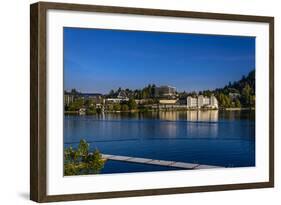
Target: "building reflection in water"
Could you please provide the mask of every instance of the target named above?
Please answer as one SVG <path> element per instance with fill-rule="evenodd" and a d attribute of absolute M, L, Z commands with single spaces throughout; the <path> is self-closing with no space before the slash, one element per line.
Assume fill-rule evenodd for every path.
<path fill-rule="evenodd" d="M 175 111 L 159 112 L 159 119 L 164 120 L 175 121 L 179 120 L 194 121 L 213 122 L 218 121 L 218 110 L 209 110 L 207 111 L 195 111 L 177 112 Z"/>
<path fill-rule="evenodd" d="M 211 110 L 207 111 L 198 111 L 176 112 L 171 111 L 163 112 L 159 112 L 159 120 L 173 121 L 172 122 L 166 123 L 160 126 L 160 130 L 159 131 L 169 137 L 177 136 L 181 132 L 181 137 L 194 138 L 217 138 L 219 129 L 218 116 L 218 110 Z"/>

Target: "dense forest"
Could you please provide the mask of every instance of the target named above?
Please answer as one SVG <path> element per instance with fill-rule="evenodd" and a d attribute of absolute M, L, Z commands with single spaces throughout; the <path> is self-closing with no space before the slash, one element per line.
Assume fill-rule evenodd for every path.
<path fill-rule="evenodd" d="M 246 76 L 242 76 L 242 78 L 238 81 L 233 82 L 229 82 L 229 84 L 223 88 L 214 90 L 214 93 L 217 98 L 219 102 L 221 107 L 255 107 L 255 70 L 253 70 Z"/>

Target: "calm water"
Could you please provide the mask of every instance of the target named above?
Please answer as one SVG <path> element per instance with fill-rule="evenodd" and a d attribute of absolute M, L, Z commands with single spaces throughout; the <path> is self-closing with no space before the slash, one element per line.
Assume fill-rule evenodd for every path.
<path fill-rule="evenodd" d="M 64 142 L 65 146 L 77 146 L 81 138 L 86 139 L 91 145 L 91 149 L 98 148 L 103 154 L 109 154 L 158 159 L 161 160 L 169 160 L 220 166 L 233 167 L 255 166 L 255 119 L 254 112 L 244 111 L 169 111 L 165 112 L 131 113 L 116 113 L 87 116 L 73 116 L 69 115 L 64 117 Z M 171 168 L 165 167 L 113 161 L 108 161 L 101 173 L 115 173 L 128 172 L 151 171 L 171 170 Z"/>

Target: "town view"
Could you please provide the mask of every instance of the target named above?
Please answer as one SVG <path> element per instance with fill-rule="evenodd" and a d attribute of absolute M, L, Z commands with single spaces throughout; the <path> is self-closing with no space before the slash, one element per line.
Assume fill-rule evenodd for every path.
<path fill-rule="evenodd" d="M 150 85 L 150 84 L 142 89 L 132 90 L 128 88 L 124 89 L 120 88 L 117 90 L 110 90 L 109 94 L 93 93 L 84 93 L 80 92 L 74 88 L 69 91 L 64 91 L 64 106 L 65 114 L 88 114 L 88 115 L 101 113 L 102 112 L 144 112 L 160 110 L 193 110 L 200 109 L 204 110 L 213 109 L 238 110 L 245 109 L 255 109 L 255 72 L 253 69 L 246 77 L 244 76 L 237 82 L 231 82 L 223 88 L 212 90 L 208 90 L 196 92 L 177 92 L 176 88 L 168 85 L 157 86 L 154 84 Z"/>
<path fill-rule="evenodd" d="M 177 170 L 196 171 L 202 169 L 214 169 L 255 166 L 255 38 L 244 36 L 232 36 L 136 31 L 76 28 L 65 27 L 64 32 L 64 119 L 64 175 L 115 174 L 138 172 L 179 171 Z"/>

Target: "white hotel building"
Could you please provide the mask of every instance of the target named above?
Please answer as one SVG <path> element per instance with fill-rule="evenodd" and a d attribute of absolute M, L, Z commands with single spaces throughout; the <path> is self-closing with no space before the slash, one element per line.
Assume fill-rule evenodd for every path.
<path fill-rule="evenodd" d="M 196 98 L 189 96 L 187 98 L 187 107 L 190 108 L 202 108 L 204 107 L 209 108 L 218 109 L 218 102 L 215 96 L 213 94 L 210 98 L 202 95 L 200 95 Z"/>

